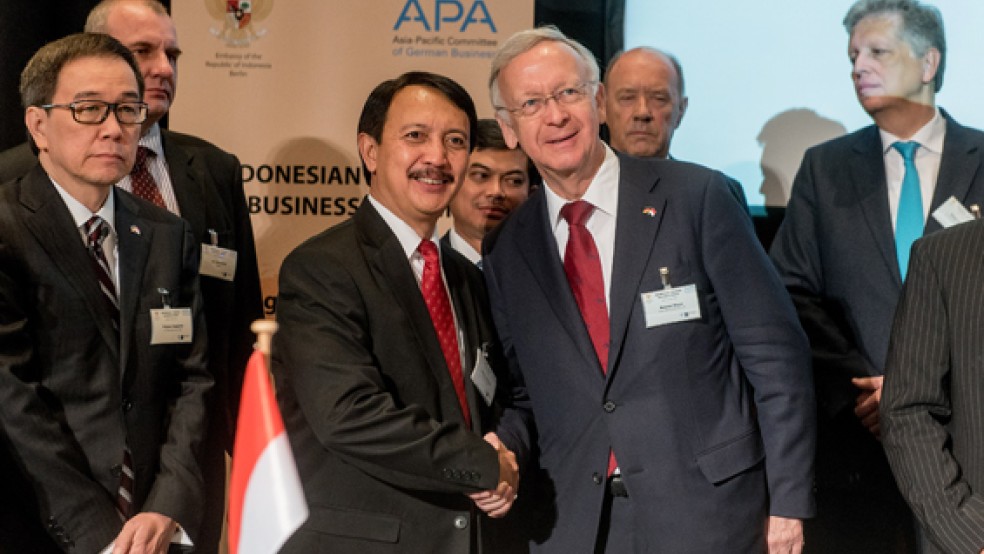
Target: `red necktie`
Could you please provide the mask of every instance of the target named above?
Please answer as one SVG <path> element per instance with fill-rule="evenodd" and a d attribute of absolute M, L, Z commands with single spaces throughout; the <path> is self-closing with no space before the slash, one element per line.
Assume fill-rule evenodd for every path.
<path fill-rule="evenodd" d="M 421 284 L 421 291 L 439 341 L 458 399 L 467 427 L 471 427 L 471 421 L 457 340 L 457 334 L 448 294 L 442 278 L 438 252 L 434 242 L 424 239 L 417 248 L 425 261 Z"/>
<path fill-rule="evenodd" d="M 157 184 L 150 172 L 147 163 L 148 155 L 154 154 L 149 148 L 142 146 L 138 146 L 136 158 L 134 165 L 130 173 L 132 189 L 133 194 L 158 206 L 166 209 L 166 206 Z"/>
<path fill-rule="evenodd" d="M 564 257 L 564 270 L 600 363 L 603 373 L 607 373 L 607 365 L 610 343 L 609 315 L 607 309 L 601 261 L 596 245 L 590 232 L 584 225 L 594 209 L 593 205 L 586 201 L 580 200 L 563 205 L 561 215 L 569 225 L 569 234 Z M 617 466 L 613 452 L 610 452 L 608 474 L 611 475 Z"/>

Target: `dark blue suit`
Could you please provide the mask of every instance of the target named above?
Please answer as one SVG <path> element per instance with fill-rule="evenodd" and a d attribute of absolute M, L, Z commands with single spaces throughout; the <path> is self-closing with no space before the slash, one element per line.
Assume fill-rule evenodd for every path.
<path fill-rule="evenodd" d="M 637 549 L 648 552 L 761 552 L 766 518 L 769 514 L 797 518 L 812 516 L 812 462 L 814 450 L 814 406 L 807 343 L 778 277 L 756 239 L 750 223 L 720 173 L 682 162 L 645 160 L 619 155 L 620 177 L 610 301 L 611 344 L 607 374 L 603 374 L 564 273 L 557 246 L 548 222 L 544 192 L 536 193 L 486 240 L 484 264 L 496 325 L 518 382 L 513 399 L 533 416 L 539 437 L 540 461 L 555 493 L 556 520 L 538 550 L 546 552 L 583 552 L 593 544 L 601 515 L 608 450 L 613 447 L 638 518 L 633 524 Z M 640 294 L 661 289 L 660 267 L 668 268 L 673 286 L 697 285 L 701 319 L 647 328 Z M 524 430 L 505 425 L 499 430 L 506 443 L 523 441 Z"/>
<path fill-rule="evenodd" d="M 807 547 L 821 545 L 833 552 L 907 552 L 914 548 L 911 518 L 892 478 L 881 444 L 862 426 L 852 410 L 859 391 L 851 383 L 850 378 L 883 375 L 892 322 L 902 285 L 897 259 L 887 191 L 883 151 L 878 128 L 873 125 L 807 150 L 795 180 L 785 218 L 770 252 L 795 303 L 813 352 L 819 414 L 817 476 L 819 511 L 813 532 L 807 527 Z M 942 157 L 930 213 L 951 196 L 967 206 L 984 203 L 984 133 L 961 126 L 944 113 L 946 128 Z M 940 225 L 930 216 L 924 229 L 926 234 L 940 230 Z"/>

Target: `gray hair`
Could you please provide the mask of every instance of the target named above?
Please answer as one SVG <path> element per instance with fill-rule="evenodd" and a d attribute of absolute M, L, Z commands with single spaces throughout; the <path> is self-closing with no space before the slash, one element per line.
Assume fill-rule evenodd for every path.
<path fill-rule="evenodd" d="M 546 41 L 560 42 L 567 45 L 573 49 L 588 67 L 589 80 L 595 82 L 599 81 L 600 71 L 598 63 L 594 56 L 585 46 L 563 34 L 556 26 L 548 25 L 517 32 L 504 42 L 497 51 L 492 61 L 492 67 L 489 81 L 490 95 L 493 106 L 497 108 L 502 106 L 501 92 L 498 82 L 499 75 L 503 68 L 520 55 L 530 50 L 540 43 Z"/>
<path fill-rule="evenodd" d="M 678 81 L 678 94 L 681 99 L 685 97 L 685 90 L 684 77 L 681 64 L 676 56 L 670 53 L 648 46 L 641 46 L 628 50 L 621 50 L 615 53 L 609 61 L 605 71 L 604 80 L 606 87 L 608 86 L 609 76 L 617 62 L 620 59 L 626 54 L 639 51 L 644 51 L 655 55 L 662 56 L 668 60 L 676 73 Z"/>
<path fill-rule="evenodd" d="M 96 32 L 105 33 L 109 16 L 115 6 L 124 3 L 134 3 L 142 5 L 150 10 L 157 15 L 169 17 L 167 10 L 158 0 L 103 0 L 90 11 L 86 20 L 84 28 L 85 32 Z"/>
<path fill-rule="evenodd" d="M 856 26 L 863 18 L 898 15 L 901 21 L 899 29 L 900 36 L 910 47 L 916 56 L 922 57 L 932 48 L 936 48 L 940 54 L 940 62 L 933 83 L 935 92 L 939 92 L 942 87 L 946 56 L 946 47 L 943 20 L 940 10 L 933 6 L 921 3 L 917 0 L 859 0 L 850 9 L 842 22 L 848 33 L 852 34 Z"/>

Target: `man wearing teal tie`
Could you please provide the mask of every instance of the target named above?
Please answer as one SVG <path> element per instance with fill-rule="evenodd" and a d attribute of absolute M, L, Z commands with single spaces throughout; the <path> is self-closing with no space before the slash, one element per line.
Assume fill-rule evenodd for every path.
<path fill-rule="evenodd" d="M 947 51 L 941 14 L 936 8 L 914 0 L 858 0 L 843 19 L 849 35 L 848 51 L 854 88 L 862 108 L 873 118 L 875 124 L 807 150 L 795 180 L 784 222 L 770 251 L 811 340 L 818 407 L 817 480 L 817 518 L 805 524 L 806 552 L 915 552 L 917 543 L 912 516 L 896 486 L 880 443 L 879 405 L 887 352 L 892 320 L 906 274 L 911 244 L 920 236 L 941 229 L 947 221 L 967 215 L 967 209 L 984 201 L 984 133 L 961 126 L 936 105 L 935 97 L 942 85 Z"/>

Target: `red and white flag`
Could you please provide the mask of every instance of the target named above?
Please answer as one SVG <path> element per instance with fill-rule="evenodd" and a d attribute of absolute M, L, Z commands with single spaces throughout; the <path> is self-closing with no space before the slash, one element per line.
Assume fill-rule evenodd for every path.
<path fill-rule="evenodd" d="M 274 554 L 307 518 L 309 512 L 281 416 L 277 406 L 264 355 L 258 350 L 253 353 L 246 368 L 231 469 L 229 497 L 229 541 L 231 554 Z"/>

